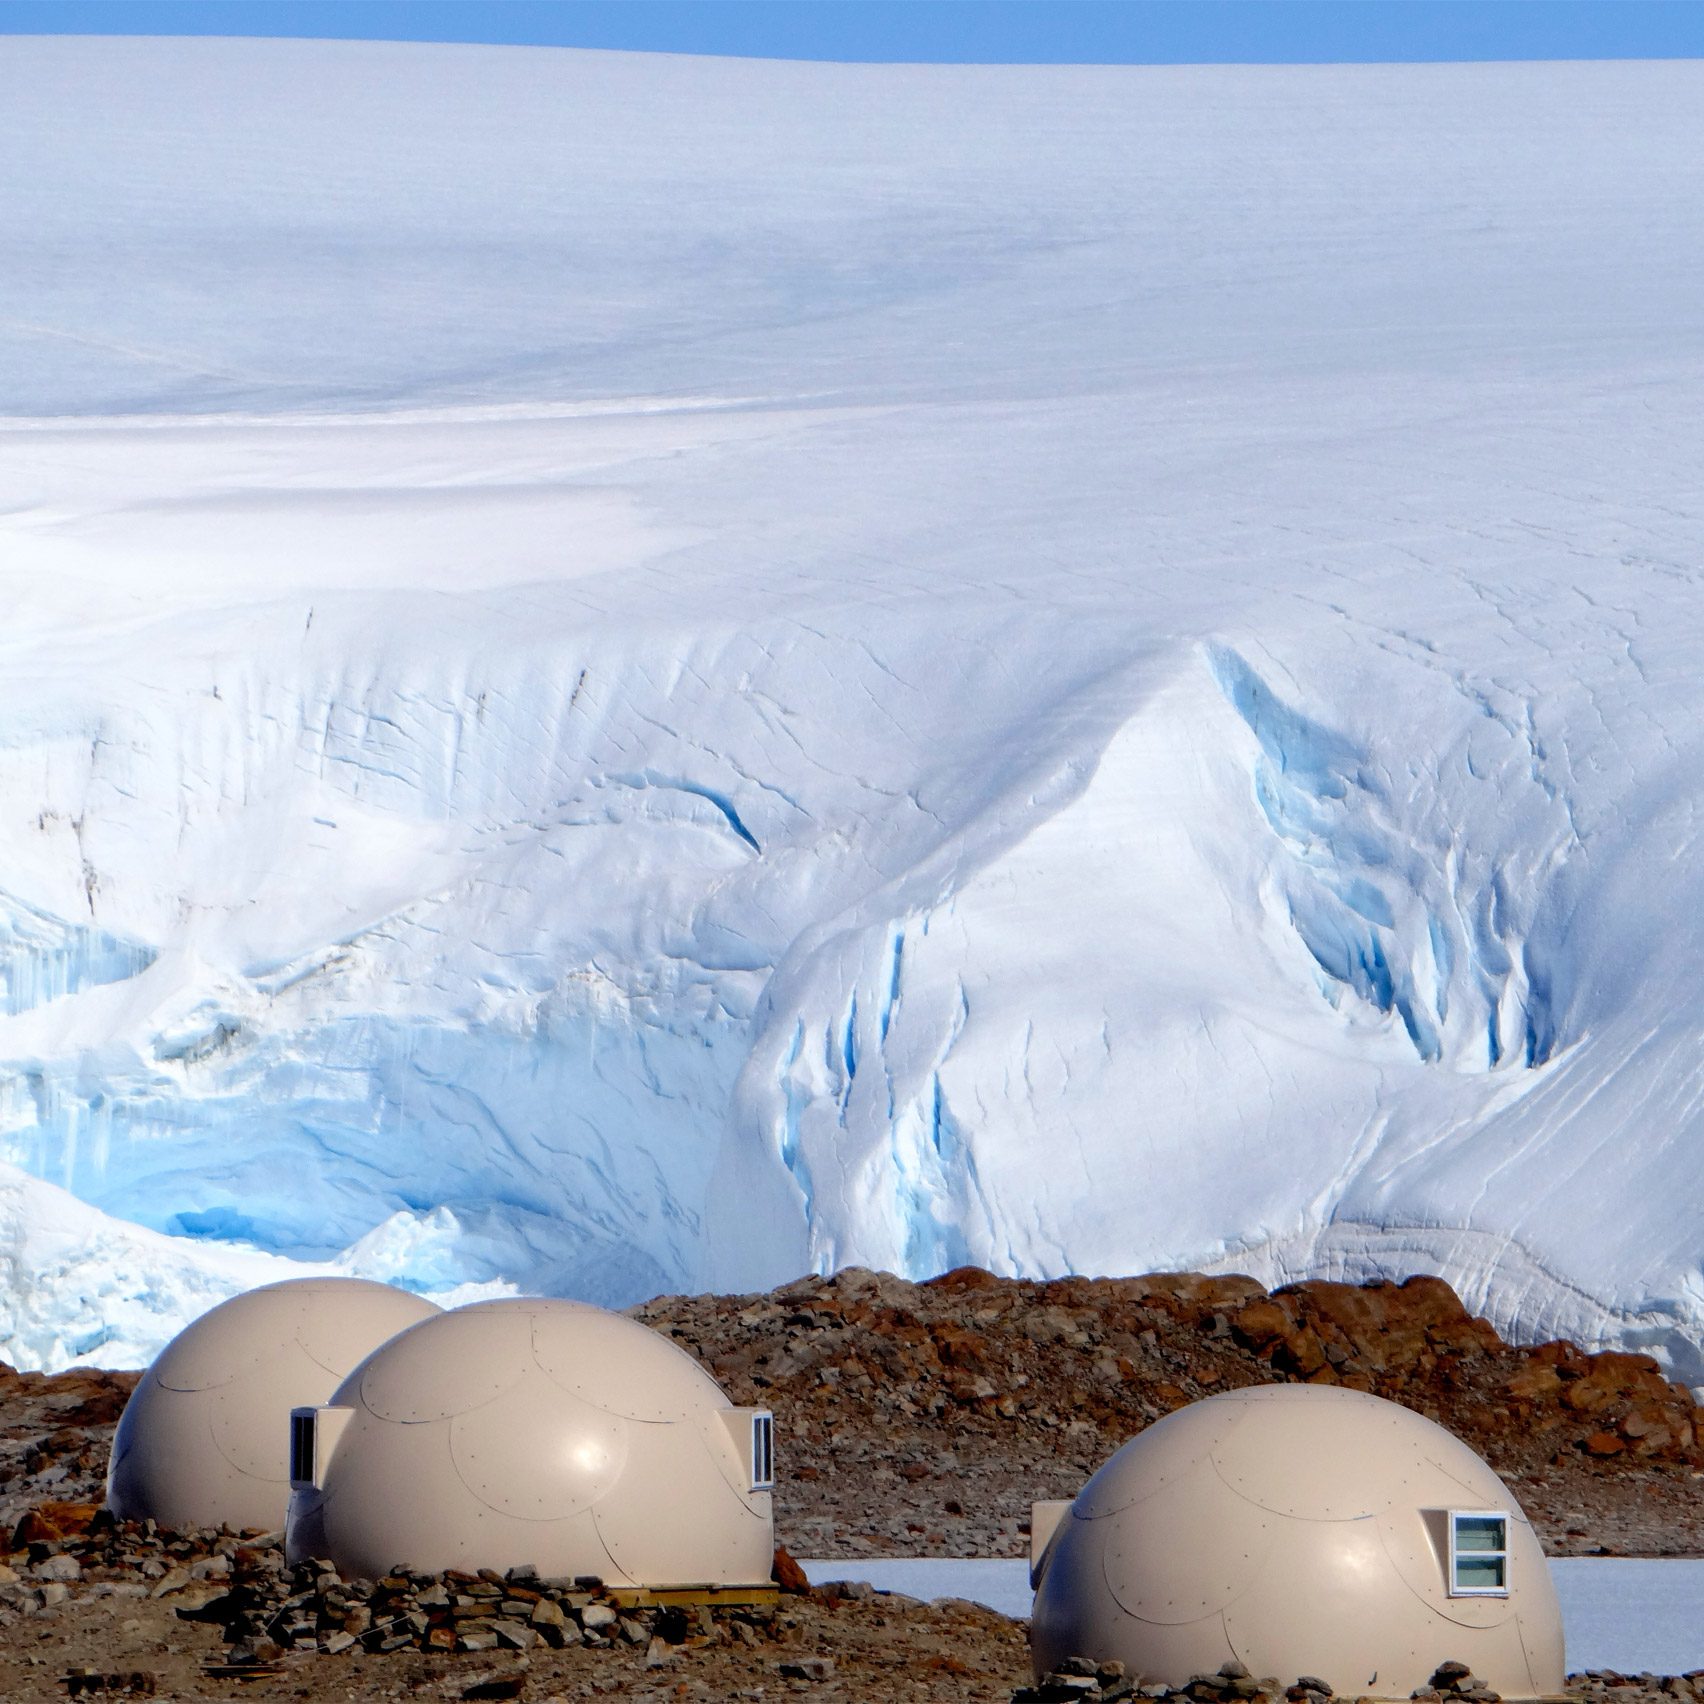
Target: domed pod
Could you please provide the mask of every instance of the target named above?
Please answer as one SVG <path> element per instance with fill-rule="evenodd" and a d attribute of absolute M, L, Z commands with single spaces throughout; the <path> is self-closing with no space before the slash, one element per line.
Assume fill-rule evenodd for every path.
<path fill-rule="evenodd" d="M 767 1411 L 734 1408 L 697 1362 L 656 1331 L 603 1309 L 561 1300 L 517 1299 L 474 1304 L 424 1321 L 372 1354 L 318 1411 L 299 1413 L 286 1554 L 329 1558 L 346 1577 L 378 1577 L 396 1565 L 425 1570 L 536 1567 L 545 1577 L 596 1576 L 607 1584 L 651 1588 L 765 1584 L 772 1566 L 772 1427 Z"/>
<path fill-rule="evenodd" d="M 284 1524 L 290 1495 L 289 1466 L 290 1412 L 296 1406 L 324 1401 L 353 1367 L 388 1338 L 440 1310 L 426 1299 L 377 1282 L 345 1278 L 313 1278 L 277 1283 L 237 1295 L 192 1322 L 164 1348 L 133 1390 L 115 1432 L 107 1485 L 107 1504 L 120 1519 L 152 1519 L 171 1529 L 219 1526 L 276 1530 Z"/>
<path fill-rule="evenodd" d="M 1176 1686 L 1234 1660 L 1256 1676 L 1324 1678 L 1341 1697 L 1408 1698 L 1445 1660 L 1460 1660 L 1505 1698 L 1560 1693 L 1565 1671 L 1560 1610 L 1540 1541 L 1507 1487 L 1479 1457 L 1443 1428 L 1394 1403 L 1338 1387 L 1276 1384 L 1220 1394 L 1169 1415 L 1118 1449 L 1070 1504 L 1037 1504 L 1032 1517 L 1032 1659 L 1038 1677 L 1072 1656 L 1122 1661 L 1131 1673 Z"/>

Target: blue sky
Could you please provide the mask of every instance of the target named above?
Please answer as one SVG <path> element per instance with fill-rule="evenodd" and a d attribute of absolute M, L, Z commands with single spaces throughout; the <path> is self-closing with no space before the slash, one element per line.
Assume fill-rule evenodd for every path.
<path fill-rule="evenodd" d="M 1704 4 L 1697 0 L 601 0 L 60 0 L 0 0 L 0 33 L 210 34 L 494 42 L 823 59 L 1015 62 L 1302 62 L 1629 57 L 1704 57 Z"/>

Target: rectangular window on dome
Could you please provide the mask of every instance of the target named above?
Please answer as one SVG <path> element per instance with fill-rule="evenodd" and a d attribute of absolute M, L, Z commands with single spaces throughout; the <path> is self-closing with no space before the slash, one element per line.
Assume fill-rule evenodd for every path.
<path fill-rule="evenodd" d="M 758 1411 L 752 1415 L 751 1442 L 751 1489 L 756 1490 L 773 1489 L 774 1479 L 773 1448 L 773 1417 L 768 1411 Z"/>
<path fill-rule="evenodd" d="M 316 1461 L 316 1411 L 310 1408 L 292 1410 L 290 1416 L 290 1479 L 293 1488 L 307 1488 L 313 1485 Z"/>
<path fill-rule="evenodd" d="M 1450 1515 L 1449 1593 L 1453 1596 L 1506 1596 L 1508 1592 L 1508 1515 L 1500 1511 L 1467 1511 L 1451 1510 Z"/>

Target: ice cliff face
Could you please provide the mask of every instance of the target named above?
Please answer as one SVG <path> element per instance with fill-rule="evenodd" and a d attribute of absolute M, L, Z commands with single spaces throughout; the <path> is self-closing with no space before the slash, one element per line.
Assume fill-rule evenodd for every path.
<path fill-rule="evenodd" d="M 516 1286 L 621 1303 L 665 1289 L 760 1285 L 854 1261 L 921 1275 L 967 1259 L 1020 1275 L 1206 1264 L 1274 1277 L 1440 1271 L 1507 1333 L 1646 1346 L 1704 1385 L 1699 866 L 1704 400 L 1698 67 L 1648 65 L 1242 71 L 874 70 L 458 48 L 0 40 L 0 599 L 0 1314 L 3 1355 L 28 1365 L 137 1360 L 218 1295 L 302 1261 L 454 1294 Z"/>

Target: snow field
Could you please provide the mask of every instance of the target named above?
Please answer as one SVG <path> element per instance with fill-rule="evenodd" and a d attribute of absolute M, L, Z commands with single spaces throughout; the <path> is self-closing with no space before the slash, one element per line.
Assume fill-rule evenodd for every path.
<path fill-rule="evenodd" d="M 443 1290 L 511 1285 L 621 1304 L 664 1289 L 759 1286 L 850 1261 L 921 1275 L 967 1259 L 1021 1275 L 1211 1266 L 1278 1278 L 1440 1271 L 1508 1334 L 1644 1347 L 1704 1387 L 1698 1040 L 1701 567 L 1698 67 L 1658 65 L 1136 71 L 841 68 L 479 49 L 7 38 L 0 48 L 0 574 L 0 1145 L 10 1217 L 0 1353 L 26 1366 L 144 1358 L 194 1311 L 293 1260 Z"/>

